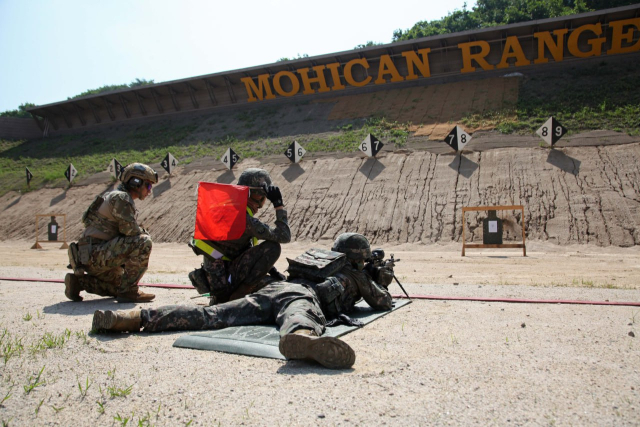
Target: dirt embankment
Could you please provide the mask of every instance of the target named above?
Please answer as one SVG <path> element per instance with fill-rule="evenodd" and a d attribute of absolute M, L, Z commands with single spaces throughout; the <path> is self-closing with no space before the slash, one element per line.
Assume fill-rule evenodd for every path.
<path fill-rule="evenodd" d="M 373 244 L 442 243 L 462 240 L 461 208 L 465 206 L 521 204 L 525 206 L 525 226 L 528 238 L 564 244 L 589 243 L 606 246 L 631 246 L 640 244 L 640 143 L 634 142 L 617 145 L 596 145 L 586 136 L 572 137 L 572 147 L 554 150 L 528 146 L 501 148 L 492 147 L 509 145 L 509 137 L 493 136 L 476 142 L 475 151 L 458 155 L 428 151 L 381 152 L 378 159 L 367 159 L 356 155 L 344 157 L 327 155 L 304 159 L 299 165 L 286 164 L 284 158 L 251 159 L 242 161 L 234 171 L 212 170 L 214 159 L 203 159 L 178 169 L 170 178 L 165 174 L 154 188 L 154 197 L 138 203 L 139 219 L 158 242 L 185 242 L 192 235 L 195 213 L 195 192 L 198 181 L 233 183 L 246 167 L 262 167 L 268 170 L 276 183 L 282 188 L 294 239 L 300 241 L 330 240 L 343 231 L 359 232 L 368 236 Z M 0 239 L 32 239 L 35 232 L 35 214 L 63 213 L 67 215 L 67 240 L 75 240 L 81 232 L 80 216 L 95 195 L 113 186 L 106 172 L 68 189 L 45 189 L 25 194 L 7 193 L 1 199 Z M 502 214 L 505 221 L 505 238 L 512 239 L 519 237 L 522 219 L 516 211 Z M 481 240 L 483 213 L 466 216 L 466 239 Z M 267 209 L 259 215 L 269 223 L 273 218 L 272 209 Z M 46 230 L 41 226 L 42 239 Z"/>

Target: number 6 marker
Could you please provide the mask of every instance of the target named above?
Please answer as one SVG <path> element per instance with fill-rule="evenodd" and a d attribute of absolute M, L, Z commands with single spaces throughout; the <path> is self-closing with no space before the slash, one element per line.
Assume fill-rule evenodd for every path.
<path fill-rule="evenodd" d="M 381 150 L 384 145 L 383 143 L 379 141 L 376 137 L 371 134 L 369 134 L 362 142 L 358 148 L 369 157 L 375 157 L 380 150 Z"/>

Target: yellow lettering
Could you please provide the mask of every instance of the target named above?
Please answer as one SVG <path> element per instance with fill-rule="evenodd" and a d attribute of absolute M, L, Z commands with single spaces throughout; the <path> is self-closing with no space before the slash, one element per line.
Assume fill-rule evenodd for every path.
<path fill-rule="evenodd" d="M 416 67 L 423 77 L 430 77 L 430 70 L 428 58 L 428 53 L 432 50 L 429 48 L 424 48 L 426 49 L 421 49 L 416 52 L 412 50 L 413 51 L 407 51 L 402 53 L 402 56 L 406 58 L 408 73 L 406 80 L 413 80 L 418 78 L 414 71 L 414 66 Z M 418 58 L 418 54 L 420 55 L 421 59 Z"/>
<path fill-rule="evenodd" d="M 342 84 L 339 72 L 340 63 L 336 62 L 326 65 L 326 68 L 330 70 L 333 85 L 331 89 L 332 90 L 342 90 L 346 87 Z"/>
<path fill-rule="evenodd" d="M 622 47 L 622 41 L 628 44 L 633 41 L 634 30 L 633 25 L 636 29 L 640 30 L 640 18 L 633 18 L 625 20 L 614 21 L 609 24 L 612 29 L 612 38 L 611 47 L 607 52 L 607 54 L 615 54 L 635 52 L 640 50 L 640 39 L 634 45 Z M 623 31 L 626 26 L 633 26 L 625 32 Z"/>
<path fill-rule="evenodd" d="M 291 72 L 287 71 L 281 71 L 274 75 L 273 82 L 275 91 L 282 96 L 289 97 L 297 94 L 300 88 L 300 84 L 296 75 Z M 291 83 L 292 89 L 287 92 L 282 87 L 281 80 L 284 76 L 288 77 Z"/>
<path fill-rule="evenodd" d="M 563 60 L 564 46 L 564 37 L 568 30 L 569 29 L 560 29 L 552 31 L 556 38 L 555 42 L 550 32 L 542 32 L 534 33 L 534 37 L 538 40 L 538 55 L 534 62 L 536 64 L 546 63 L 550 60 L 545 57 L 545 46 L 547 47 L 555 62 L 559 62 Z"/>
<path fill-rule="evenodd" d="M 269 74 L 263 74 L 258 76 L 258 83 L 257 87 L 252 77 L 245 77 L 240 79 L 245 85 L 247 91 L 248 97 L 247 102 L 254 102 L 258 100 L 269 99 L 274 99 L 275 95 L 272 93 L 271 88 L 269 81 Z"/>
<path fill-rule="evenodd" d="M 490 52 L 490 46 L 488 42 L 484 41 L 475 41 L 471 42 L 458 44 L 458 48 L 462 49 L 463 61 L 463 67 L 461 70 L 462 73 L 473 72 L 477 69 L 472 64 L 472 60 L 474 60 L 485 70 L 490 70 L 494 68 L 494 66 L 490 64 L 484 59 Z M 471 48 L 475 46 L 480 47 L 481 51 L 475 54 L 471 54 Z"/>
<path fill-rule="evenodd" d="M 607 40 L 604 38 L 600 38 L 590 39 L 587 43 L 591 46 L 591 50 L 585 52 L 580 50 L 578 46 L 579 36 L 586 31 L 590 31 L 599 37 L 602 33 L 602 28 L 600 23 L 596 24 L 588 24 L 579 27 L 569 35 L 567 46 L 569 51 L 573 56 L 582 58 L 594 56 L 599 56 L 601 53 L 603 44 Z"/>
<path fill-rule="evenodd" d="M 382 55 L 380 58 L 380 63 L 378 71 L 378 76 L 374 83 L 377 84 L 381 84 L 386 83 L 386 79 L 383 77 L 387 74 L 391 76 L 391 82 L 400 82 L 404 80 L 404 79 L 398 72 L 390 56 L 391 55 Z"/>
<path fill-rule="evenodd" d="M 355 59 L 350 61 L 345 65 L 344 70 L 344 77 L 347 83 L 353 86 L 360 87 L 367 85 L 372 79 L 372 77 L 368 76 L 363 80 L 359 82 L 355 80 L 352 74 L 352 69 L 354 65 L 358 64 L 362 66 L 365 70 L 369 68 L 368 62 L 366 58 L 361 58 L 359 59 Z"/>
<path fill-rule="evenodd" d="M 301 77 L 304 88 L 303 94 L 312 94 L 316 92 L 311 87 L 311 83 L 316 83 L 319 85 L 318 92 L 321 93 L 330 91 L 326 83 L 324 73 L 325 66 L 323 65 L 313 67 L 313 69 L 316 74 L 316 78 L 311 78 L 308 76 L 309 68 L 304 68 L 296 70 Z"/>
<path fill-rule="evenodd" d="M 530 62 L 525 56 L 521 46 L 516 36 L 509 36 L 506 40 L 505 45 L 500 63 L 496 65 L 496 68 L 505 68 L 509 67 L 508 58 L 516 58 L 515 66 L 525 66 L 530 64 Z"/>

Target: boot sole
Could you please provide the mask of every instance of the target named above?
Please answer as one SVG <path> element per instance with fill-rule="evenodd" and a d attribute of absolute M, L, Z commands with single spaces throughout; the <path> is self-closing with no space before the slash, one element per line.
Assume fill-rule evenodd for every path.
<path fill-rule="evenodd" d="M 337 338 L 331 337 L 314 337 L 296 334 L 287 334 L 282 337 L 280 341 L 279 348 L 280 352 L 288 359 L 311 359 L 330 369 L 343 369 L 350 368 L 355 362 L 356 356 L 352 348 L 347 344 Z"/>
<path fill-rule="evenodd" d="M 112 311 L 106 311 L 98 310 L 94 312 L 92 324 L 92 330 L 96 332 L 106 332 L 113 328 L 116 322 L 116 317 Z"/>
<path fill-rule="evenodd" d="M 75 290 L 77 291 L 74 292 L 72 288 L 74 287 L 72 283 L 71 284 L 71 280 L 75 278 L 73 275 L 69 274 L 68 273 L 65 277 L 65 295 L 68 299 L 73 301 L 78 302 L 82 301 L 84 299 L 79 294 L 80 291 Z"/>
<path fill-rule="evenodd" d="M 154 295 L 150 297 L 140 298 L 130 298 L 122 296 L 116 296 L 116 302 L 119 303 L 145 303 L 153 301 L 154 298 L 155 300 L 155 295 Z"/>

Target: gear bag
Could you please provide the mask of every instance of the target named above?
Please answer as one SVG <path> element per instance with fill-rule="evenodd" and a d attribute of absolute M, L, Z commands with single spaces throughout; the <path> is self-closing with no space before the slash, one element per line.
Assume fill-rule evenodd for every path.
<path fill-rule="evenodd" d="M 289 265 L 287 270 L 289 274 L 289 279 L 301 278 L 317 282 L 321 282 L 338 272 L 346 263 L 347 259 L 345 254 L 328 250 L 314 248 L 307 251 L 294 259 L 287 258 Z"/>

